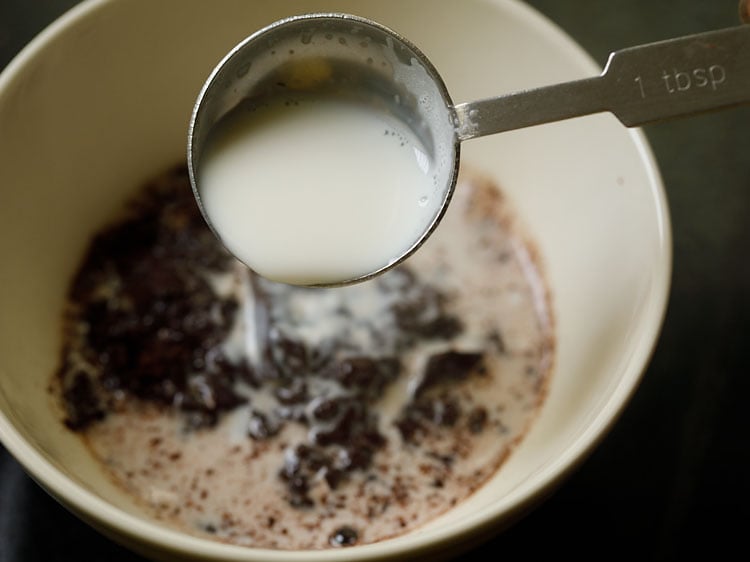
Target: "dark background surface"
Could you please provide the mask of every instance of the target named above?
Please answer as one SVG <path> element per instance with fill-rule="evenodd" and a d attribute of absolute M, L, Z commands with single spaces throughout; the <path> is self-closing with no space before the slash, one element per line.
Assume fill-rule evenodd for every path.
<path fill-rule="evenodd" d="M 674 238 L 673 288 L 662 336 L 638 391 L 612 431 L 580 468 L 543 504 L 509 530 L 467 556 L 522 557 L 533 560 L 553 555 L 614 560 L 637 558 L 642 560 L 725 559 L 736 549 L 739 559 L 746 557 L 750 522 L 750 448 L 748 335 L 750 320 L 750 223 L 750 107 L 745 107 L 650 127 L 645 130 L 660 165 L 671 208 Z M 734 25 L 737 21 L 736 0 L 528 0 L 570 34 L 603 65 L 610 51 L 641 43 Z M 47 496 L 0 445 L 0 562 L 89 560 L 134 561 L 143 560 L 98 535 Z M 0 68 L 50 21 L 77 2 L 72 0 L 0 0 Z"/>

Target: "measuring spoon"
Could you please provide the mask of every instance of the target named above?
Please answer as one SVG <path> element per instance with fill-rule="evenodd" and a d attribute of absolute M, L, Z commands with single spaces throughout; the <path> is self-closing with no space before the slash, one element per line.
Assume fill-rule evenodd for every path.
<path fill-rule="evenodd" d="M 750 26 L 743 25 L 620 50 L 611 54 L 602 75 L 466 103 L 454 104 L 438 71 L 418 48 L 391 29 L 367 19 L 349 14 L 326 13 L 294 16 L 266 26 L 234 47 L 211 73 L 196 102 L 189 127 L 188 166 L 194 195 L 208 224 L 231 252 L 257 273 L 278 281 L 310 286 L 340 286 L 369 279 L 397 265 L 418 249 L 434 230 L 448 205 L 457 180 L 461 143 L 474 138 L 601 112 L 612 112 L 627 128 L 750 102 Z M 432 181 L 430 196 L 419 196 L 420 206 L 429 198 L 430 211 L 416 217 L 399 244 L 374 249 L 370 260 L 361 260 L 378 242 L 378 234 L 356 232 L 366 219 L 377 225 L 382 219 L 352 205 L 355 231 L 326 236 L 335 228 L 341 208 L 326 216 L 327 203 L 308 210 L 322 236 L 317 240 L 314 228 L 309 235 L 300 222 L 285 225 L 282 220 L 295 199 L 284 199 L 281 207 L 261 210 L 271 220 L 247 239 L 237 232 L 248 227 L 242 206 L 223 203 L 208 205 L 212 197 L 202 171 L 215 131 L 241 106 L 250 111 L 295 96 L 357 103 L 398 121 L 418 139 Z M 277 187 L 271 184 L 246 186 L 260 191 L 254 207 L 262 206 Z M 321 167 L 324 177 L 303 182 L 303 189 L 324 190 L 327 160 Z M 216 220 L 218 212 L 232 210 L 235 218 Z M 274 250 L 262 260 L 256 256 L 268 248 Z M 298 165 L 296 155 L 289 155 L 289 167 Z M 278 232 L 270 232 L 278 222 Z"/>

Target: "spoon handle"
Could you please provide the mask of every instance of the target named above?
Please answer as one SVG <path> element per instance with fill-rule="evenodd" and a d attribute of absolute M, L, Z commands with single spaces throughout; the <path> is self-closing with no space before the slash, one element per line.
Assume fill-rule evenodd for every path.
<path fill-rule="evenodd" d="M 590 114 L 610 111 L 628 128 L 667 119 L 686 116 L 750 102 L 750 24 L 736 27 L 693 35 L 625 49 L 612 53 L 602 74 L 596 77 L 543 87 L 455 106 L 458 136 L 461 141 L 477 137 Z"/>

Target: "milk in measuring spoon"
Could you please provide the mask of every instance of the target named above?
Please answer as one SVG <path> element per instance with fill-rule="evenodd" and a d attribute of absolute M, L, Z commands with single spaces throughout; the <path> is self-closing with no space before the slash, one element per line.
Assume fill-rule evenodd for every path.
<path fill-rule="evenodd" d="M 259 274 L 270 279 L 300 285 L 329 284 L 366 275 L 394 262 L 419 239 L 437 217 L 444 195 L 437 184 L 430 156 L 414 133 L 395 118 L 364 103 L 346 99 L 302 95 L 276 99 L 260 107 L 239 106 L 218 124 L 202 157 L 199 184 L 202 203 L 218 235 L 229 250 Z"/>

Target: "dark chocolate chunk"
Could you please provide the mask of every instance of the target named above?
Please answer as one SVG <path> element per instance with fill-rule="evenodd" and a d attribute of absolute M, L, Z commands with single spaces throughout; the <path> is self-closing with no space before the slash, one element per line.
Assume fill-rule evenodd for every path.
<path fill-rule="evenodd" d="M 310 363 L 308 357 L 308 351 L 305 345 L 285 335 L 277 329 L 274 328 L 269 331 L 267 353 L 268 359 L 279 374 L 291 377 L 306 374 L 310 368 Z"/>
<path fill-rule="evenodd" d="M 467 422 L 470 431 L 475 434 L 481 433 L 484 429 L 488 419 L 488 411 L 483 407 L 476 407 L 469 413 Z"/>
<path fill-rule="evenodd" d="M 290 405 L 306 403 L 309 399 L 307 385 L 305 381 L 299 378 L 295 378 L 287 382 L 276 388 L 274 395 L 281 404 Z"/>
<path fill-rule="evenodd" d="M 276 435 L 281 430 L 281 424 L 277 421 L 261 412 L 254 410 L 251 414 L 248 424 L 248 435 L 256 440 L 265 440 Z"/>
<path fill-rule="evenodd" d="M 366 444 L 360 444 L 360 446 L 351 446 L 340 450 L 338 461 L 339 466 L 344 470 L 349 471 L 360 469 L 360 470 L 368 468 L 371 464 L 374 453 L 374 447 L 367 446 Z"/>
<path fill-rule="evenodd" d="M 461 409 L 458 401 L 454 398 L 444 394 L 439 397 L 432 399 L 420 399 L 414 406 L 415 410 L 425 419 L 436 425 L 443 426 L 454 426 L 456 423 L 461 413 Z"/>
<path fill-rule="evenodd" d="M 343 526 L 333 532 L 329 539 L 329 543 L 333 546 L 342 547 L 347 546 L 351 546 L 357 543 L 359 536 L 357 530 L 349 526 Z"/>
<path fill-rule="evenodd" d="M 432 355 L 429 359 L 423 373 L 422 379 L 415 393 L 416 396 L 420 396 L 428 390 L 438 385 L 465 381 L 469 375 L 480 370 L 483 362 L 483 355 L 479 353 L 470 353 L 454 351 L 448 351 L 443 353 Z"/>
<path fill-rule="evenodd" d="M 327 467 L 323 471 L 323 476 L 330 489 L 335 490 L 339 485 L 345 478 L 345 475 L 343 471 L 335 468 Z"/>
<path fill-rule="evenodd" d="M 309 496 L 309 481 L 321 470 L 326 472 L 325 477 L 335 479 L 340 475 L 329 474 L 331 462 L 329 457 L 320 449 L 302 444 L 286 452 L 284 465 L 279 473 L 280 478 L 285 482 L 288 494 L 287 499 L 292 507 L 303 508 L 313 507 L 314 503 Z"/>
<path fill-rule="evenodd" d="M 325 398 L 313 403 L 312 413 L 313 417 L 316 421 L 329 421 L 334 419 L 340 414 L 342 406 L 341 405 L 341 401 L 331 398 Z"/>
<path fill-rule="evenodd" d="M 311 508 L 314 504 L 313 500 L 308 496 L 309 488 L 308 479 L 306 475 L 296 475 L 289 480 L 288 487 L 290 494 L 288 498 L 290 505 L 296 508 Z"/>
<path fill-rule="evenodd" d="M 458 318 L 445 312 L 445 297 L 439 292 L 433 288 L 426 286 L 415 298 L 398 300 L 393 309 L 397 324 L 401 331 L 414 340 L 419 339 L 449 339 L 459 334 L 463 328 L 462 324 Z"/>
<path fill-rule="evenodd" d="M 327 367 L 322 373 L 324 377 L 336 379 L 343 387 L 359 396 L 372 400 L 380 397 L 385 387 L 397 377 L 401 368 L 398 359 L 389 357 L 384 358 L 356 357 L 350 357 Z"/>
<path fill-rule="evenodd" d="M 418 416 L 413 410 L 407 410 L 396 420 L 395 424 L 400 434 L 403 441 L 407 443 L 416 443 L 420 434 L 424 432 L 424 426 Z"/>
<path fill-rule="evenodd" d="M 232 409 L 244 401 L 234 390 L 235 379 L 252 384 L 254 377 L 246 365 L 232 365 L 217 352 L 217 346 L 227 338 L 239 306 L 234 298 L 219 298 L 205 278 L 205 272 L 227 270 L 232 260 L 204 225 L 190 191 L 188 178 L 184 166 L 161 177 L 131 205 L 125 218 L 104 230 L 94 238 L 70 291 L 73 306 L 85 323 L 85 357 L 99 373 L 97 383 L 104 393 L 123 391 L 144 401 L 178 407 L 188 413 L 188 427 L 201 427 L 215 423 L 217 414 Z M 63 381 L 72 375 L 61 374 Z"/>
<path fill-rule="evenodd" d="M 449 351 L 433 355 L 429 358 L 420 382 L 414 393 L 414 397 L 401 413 L 395 423 L 404 442 L 417 445 L 434 427 L 454 427 L 462 416 L 462 408 L 459 399 L 450 392 L 450 387 L 466 381 L 471 374 L 483 374 L 483 354 L 452 351 Z M 475 411 L 469 423 L 471 431 L 478 432 L 485 421 L 480 418 L 480 414 Z"/>
<path fill-rule="evenodd" d="M 341 412 L 332 423 L 326 424 L 314 425 L 310 433 L 312 440 L 315 444 L 324 446 L 334 444 L 346 444 L 356 432 L 358 428 L 366 423 L 365 415 L 361 403 L 350 400 L 345 401 L 341 400 Z"/>
<path fill-rule="evenodd" d="M 425 435 L 430 431 L 430 427 L 451 427 L 455 426 L 462 414 L 460 403 L 455 397 L 443 393 L 436 397 L 423 396 L 415 400 L 405 407 L 395 424 L 404 442 L 414 444 L 418 444 Z"/>

